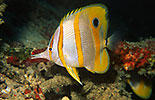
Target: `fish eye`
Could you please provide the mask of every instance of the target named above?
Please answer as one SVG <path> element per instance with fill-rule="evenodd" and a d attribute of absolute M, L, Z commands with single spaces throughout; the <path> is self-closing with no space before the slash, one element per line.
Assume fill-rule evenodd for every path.
<path fill-rule="evenodd" d="M 97 28 L 99 24 L 99 22 L 98 18 L 94 18 L 92 22 L 95 28 L 96 27 Z"/>

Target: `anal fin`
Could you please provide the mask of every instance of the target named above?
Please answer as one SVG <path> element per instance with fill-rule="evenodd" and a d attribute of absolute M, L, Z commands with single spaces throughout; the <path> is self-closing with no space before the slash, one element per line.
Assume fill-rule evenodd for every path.
<path fill-rule="evenodd" d="M 77 69 L 75 67 L 71 67 L 67 66 L 68 67 L 65 67 L 68 72 L 76 81 L 82 85 L 83 85 L 81 81 L 80 80 Z"/>

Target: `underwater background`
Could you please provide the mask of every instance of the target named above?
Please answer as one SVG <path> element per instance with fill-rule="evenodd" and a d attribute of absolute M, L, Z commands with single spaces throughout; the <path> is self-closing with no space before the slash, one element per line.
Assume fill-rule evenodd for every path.
<path fill-rule="evenodd" d="M 143 75 L 150 79 L 154 85 L 155 65 L 154 67 L 155 57 L 155 30 L 154 32 L 155 21 L 154 6 L 153 1 L 141 0 L 55 0 L 0 0 L 0 67 L 0 99 L 19 100 L 37 100 L 35 99 L 42 100 L 83 100 L 127 100 L 143 100 L 134 94 L 130 88 L 129 84 L 126 84 L 125 79 L 130 73 L 132 71 L 141 75 Z M 121 41 L 127 41 L 128 45 L 126 46 L 132 48 L 131 50 L 136 51 L 135 46 L 139 47 L 139 49 L 147 48 L 149 53 L 152 58 L 142 67 L 143 71 L 130 70 L 130 72 L 126 72 L 122 65 L 118 66 L 117 61 L 112 65 L 116 66 L 115 68 L 111 68 L 108 72 L 102 75 L 94 74 L 89 72 L 85 69 L 80 69 L 80 76 L 82 81 L 85 85 L 82 87 L 75 81 L 70 76 L 64 68 L 54 64 L 55 63 L 44 61 L 31 61 L 27 60 L 33 50 L 40 50 L 47 47 L 51 37 L 55 31 L 64 15 L 66 15 L 68 12 L 81 7 L 96 3 L 100 3 L 106 5 L 108 9 L 109 26 L 108 35 L 110 35 L 116 32 L 124 39 Z M 149 100 L 153 100 L 155 95 L 154 89 L 152 89 L 152 94 Z M 116 55 L 125 55 L 127 52 L 123 53 L 116 53 Z M 119 50 L 125 50 L 124 48 L 120 47 Z M 146 68 L 144 66 L 150 66 Z"/>

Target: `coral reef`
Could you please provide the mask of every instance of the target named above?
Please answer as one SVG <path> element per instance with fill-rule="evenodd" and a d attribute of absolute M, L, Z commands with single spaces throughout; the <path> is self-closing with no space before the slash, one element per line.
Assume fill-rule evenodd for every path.
<path fill-rule="evenodd" d="M 139 74 L 140 75 L 142 75 L 146 77 L 154 77 L 155 75 L 155 70 L 154 72 L 155 68 L 155 39 L 153 38 L 149 38 L 151 39 L 147 39 L 140 42 L 130 42 L 132 43 L 128 42 L 123 42 L 119 43 L 119 44 L 115 50 L 115 54 L 116 54 L 118 58 L 116 59 L 120 61 L 116 61 L 119 62 L 120 62 L 120 67 L 121 65 L 123 69 L 127 72 L 133 72 L 133 71 Z"/>
<path fill-rule="evenodd" d="M 31 63 L 26 66 L 22 64 L 23 60 L 27 62 L 27 56 L 24 57 L 20 55 L 23 53 L 22 55 L 31 55 L 26 51 L 31 52 L 32 50 L 33 49 L 24 48 L 26 47 L 20 45 L 16 45 L 16 50 L 12 49 L 13 47 L 8 44 L 4 42 L 1 48 L 0 59 L 2 61 L 0 64 L 0 91 L 1 99 L 5 99 L 28 100 L 34 100 L 36 99 L 41 100 L 45 100 L 45 99 L 49 100 L 53 99 L 58 100 L 64 99 L 64 95 L 66 99 L 78 100 L 93 99 L 91 100 L 104 99 L 114 99 L 119 98 L 123 100 L 126 99 L 126 100 L 131 98 L 131 93 L 126 91 L 125 88 L 125 83 L 113 68 L 109 70 L 106 74 L 101 75 L 95 74 L 93 74 L 89 72 L 85 69 L 79 69 L 80 73 L 82 80 L 82 81 L 85 85 L 84 86 L 80 86 L 77 82 L 73 80 L 63 67 L 58 66 L 51 62 L 28 62 Z M 36 50 L 32 53 L 38 53 L 42 51 L 43 50 Z M 15 56 L 10 56 L 10 55 L 14 55 Z"/>

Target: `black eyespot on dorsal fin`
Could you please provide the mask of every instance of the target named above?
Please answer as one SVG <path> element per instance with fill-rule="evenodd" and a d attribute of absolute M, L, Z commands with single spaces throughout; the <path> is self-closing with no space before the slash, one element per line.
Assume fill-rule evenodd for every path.
<path fill-rule="evenodd" d="M 49 48 L 49 51 L 52 51 L 52 48 Z"/>

